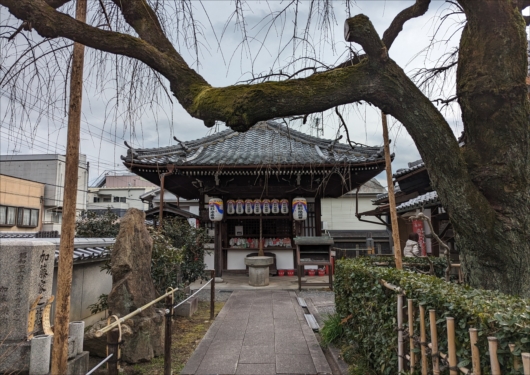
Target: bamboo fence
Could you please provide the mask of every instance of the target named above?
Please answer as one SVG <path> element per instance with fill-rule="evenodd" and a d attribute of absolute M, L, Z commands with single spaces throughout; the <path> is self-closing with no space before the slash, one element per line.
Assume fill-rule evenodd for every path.
<path fill-rule="evenodd" d="M 408 328 L 409 344 L 409 354 L 403 355 L 405 351 L 405 341 L 403 335 L 403 319 L 404 315 L 403 300 L 405 293 L 401 288 L 381 280 L 381 285 L 398 293 L 397 297 L 398 347 L 398 369 L 400 373 L 405 371 L 404 358 L 408 363 L 409 373 L 414 373 L 416 363 L 421 362 L 421 375 L 427 375 L 431 373 L 435 375 L 440 375 L 442 367 L 449 368 L 449 375 L 457 375 L 461 373 L 469 375 L 482 375 L 480 364 L 480 353 L 477 345 L 478 339 L 478 329 L 469 327 L 469 332 L 471 351 L 471 368 L 463 367 L 458 367 L 456 348 L 456 341 L 455 320 L 451 317 L 446 317 L 447 335 L 447 353 L 439 352 L 436 311 L 431 309 L 428 316 L 430 329 L 430 340 L 427 339 L 426 326 L 426 312 L 424 306 L 419 305 L 419 343 L 415 341 L 414 319 L 415 313 L 414 300 L 407 299 Z M 487 373 L 494 375 L 502 375 L 497 353 L 498 349 L 498 339 L 494 337 L 488 337 L 489 367 Z M 523 375 L 530 375 L 530 353 L 521 353 L 520 357 L 513 354 L 513 366 L 516 371 L 523 371 Z M 515 344 L 509 344 L 510 352 L 514 352 Z M 418 343 L 420 347 L 420 359 L 416 354 Z"/>

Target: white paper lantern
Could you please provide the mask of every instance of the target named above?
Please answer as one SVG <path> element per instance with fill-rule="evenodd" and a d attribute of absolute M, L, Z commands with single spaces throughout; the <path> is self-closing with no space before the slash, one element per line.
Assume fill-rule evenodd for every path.
<path fill-rule="evenodd" d="M 271 210 L 271 203 L 269 199 L 266 199 L 262 200 L 262 211 L 264 215 L 270 214 Z"/>
<path fill-rule="evenodd" d="M 257 215 L 261 214 L 261 200 L 259 199 L 255 199 L 254 202 L 254 214 L 258 214 Z"/>
<path fill-rule="evenodd" d="M 292 202 L 293 215 L 293 219 L 297 221 L 302 221 L 306 220 L 307 216 L 307 202 L 305 198 L 294 198 Z"/>
<path fill-rule="evenodd" d="M 288 214 L 289 212 L 289 203 L 288 199 L 281 199 L 280 202 L 280 212 L 283 214 Z"/>
<path fill-rule="evenodd" d="M 222 199 L 216 198 L 211 198 L 209 201 L 209 217 L 211 221 L 221 221 L 223 218 L 223 203 Z"/>
<path fill-rule="evenodd" d="M 277 199 L 272 199 L 271 204 L 271 210 L 272 214 L 279 214 L 280 210 L 280 201 Z"/>
<path fill-rule="evenodd" d="M 227 203 L 227 208 L 226 210 L 228 215 L 233 215 L 235 212 L 235 204 L 236 204 L 234 200 L 228 200 Z"/>
<path fill-rule="evenodd" d="M 240 199 L 237 199 L 236 202 L 236 214 L 241 215 L 243 215 L 245 211 L 244 206 L 244 200 Z"/>
<path fill-rule="evenodd" d="M 254 203 L 252 199 L 246 199 L 245 202 L 245 212 L 248 216 L 249 215 L 253 214 L 254 210 L 253 208 Z"/>

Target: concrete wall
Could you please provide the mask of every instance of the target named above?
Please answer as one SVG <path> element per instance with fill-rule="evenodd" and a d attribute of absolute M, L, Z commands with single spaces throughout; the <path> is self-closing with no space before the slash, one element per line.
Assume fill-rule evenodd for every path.
<path fill-rule="evenodd" d="M 0 231 L 34 232 L 41 230 L 42 224 L 43 207 L 41 201 L 44 194 L 44 184 L 36 182 L 8 176 L 0 174 L 0 205 L 13 207 L 39 209 L 39 218 L 37 227 L 27 228 L 29 227 L 7 226 L 0 226 Z"/>
<path fill-rule="evenodd" d="M 122 209 L 126 210 L 130 208 L 136 208 L 140 210 L 148 210 L 148 204 L 141 201 L 140 196 L 153 189 L 156 187 L 138 187 L 134 188 L 130 187 L 124 187 L 122 188 L 90 188 L 88 196 L 87 209 L 90 210 L 104 210 L 108 208 L 118 209 Z M 114 202 L 114 197 L 122 197 L 126 198 L 126 202 Z M 111 198 L 111 202 L 103 202 L 103 196 Z M 94 203 L 94 197 L 100 197 L 100 202 Z"/>
<path fill-rule="evenodd" d="M 45 184 L 44 191 L 44 206 L 47 208 L 63 206 L 63 202 L 65 171 L 65 163 L 66 159 L 64 155 L 38 154 L 36 155 L 0 155 L 0 173 L 11 176 L 31 180 Z M 86 199 L 88 183 L 88 173 L 86 159 L 86 155 L 80 155 L 80 161 L 78 171 L 78 187 L 76 209 L 79 211 L 86 209 Z M 49 217 L 45 215 L 44 222 L 48 221 Z"/>
<path fill-rule="evenodd" d="M 227 270 L 242 270 L 246 269 L 246 264 L 245 266 L 244 260 L 247 255 L 251 253 L 257 253 L 257 250 L 228 250 L 227 255 Z M 263 251 L 273 253 L 276 255 L 276 263 L 277 269 L 294 269 L 294 258 L 292 249 L 280 250 L 268 250 L 265 247 Z"/>
<path fill-rule="evenodd" d="M 118 175 L 114 176 L 110 175 L 106 176 L 106 180 L 105 185 L 106 188 L 133 187 L 148 187 L 157 188 L 157 186 L 150 182 L 136 175 L 121 175 L 123 176 Z"/>
<path fill-rule="evenodd" d="M 103 265 L 103 260 L 98 262 L 78 263 L 74 263 L 71 294 L 71 300 L 70 321 L 77 321 L 84 320 L 86 325 L 90 325 L 99 320 L 102 314 L 92 315 L 88 306 L 97 302 L 98 298 L 101 294 L 109 294 L 112 288 L 112 276 L 99 268 Z M 54 274 L 52 294 L 56 296 L 57 284 L 57 267 L 55 267 Z M 53 321 L 55 310 L 55 303 L 52 312 L 52 321 Z"/>
<path fill-rule="evenodd" d="M 360 221 L 355 217 L 356 209 L 356 201 L 355 196 L 346 196 L 339 198 L 326 198 L 321 200 L 322 214 L 322 221 L 326 223 L 328 230 L 365 230 L 369 229 L 378 230 L 382 229 L 381 225 L 373 224 Z M 361 195 L 360 193 L 358 212 L 370 211 L 374 209 L 371 199 L 375 199 L 375 195 Z"/>

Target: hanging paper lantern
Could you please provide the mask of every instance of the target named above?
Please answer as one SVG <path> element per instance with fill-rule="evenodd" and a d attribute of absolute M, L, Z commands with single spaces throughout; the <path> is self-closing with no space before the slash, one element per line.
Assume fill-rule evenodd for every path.
<path fill-rule="evenodd" d="M 223 218 L 223 203 L 222 199 L 216 198 L 211 198 L 209 201 L 209 217 L 211 221 L 221 221 Z"/>
<path fill-rule="evenodd" d="M 245 210 L 244 209 L 244 200 L 240 199 L 237 199 L 236 202 L 236 214 L 241 215 L 243 215 Z"/>
<path fill-rule="evenodd" d="M 261 200 L 259 199 L 255 199 L 254 202 L 254 214 L 261 214 Z"/>
<path fill-rule="evenodd" d="M 253 207 L 254 203 L 252 199 L 246 199 L 245 202 L 245 213 L 248 215 L 254 214 L 252 213 L 254 212 Z"/>
<path fill-rule="evenodd" d="M 235 201 L 233 200 L 228 200 L 227 203 L 227 214 L 232 215 L 235 213 Z"/>
<path fill-rule="evenodd" d="M 307 216 L 307 202 L 305 198 L 294 198 L 292 202 L 293 218 L 294 220 L 298 221 L 302 221 L 306 220 Z"/>
<path fill-rule="evenodd" d="M 262 200 L 262 210 L 263 214 L 269 214 L 271 211 L 271 203 L 269 199 L 266 199 Z"/>
<path fill-rule="evenodd" d="M 289 212 L 289 203 L 288 199 L 281 199 L 280 202 L 280 212 L 283 214 L 288 214 Z"/>
<path fill-rule="evenodd" d="M 272 214 L 279 214 L 280 210 L 280 201 L 277 199 L 272 199 L 271 204 L 271 210 Z"/>

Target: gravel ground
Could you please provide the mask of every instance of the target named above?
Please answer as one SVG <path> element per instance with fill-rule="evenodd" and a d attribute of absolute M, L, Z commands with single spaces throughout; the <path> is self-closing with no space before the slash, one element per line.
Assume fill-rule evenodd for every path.
<path fill-rule="evenodd" d="M 310 299 L 321 318 L 325 320 L 328 315 L 335 313 L 335 296 L 333 291 L 313 290 L 304 290 L 296 293 L 297 295 L 305 299 Z"/>
<path fill-rule="evenodd" d="M 226 302 L 229 298 L 232 292 L 233 291 L 225 290 L 216 290 L 215 293 L 215 300 L 218 302 Z M 198 299 L 201 301 L 210 301 L 210 296 L 211 298 L 209 286 L 198 293 Z"/>

